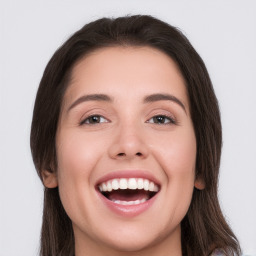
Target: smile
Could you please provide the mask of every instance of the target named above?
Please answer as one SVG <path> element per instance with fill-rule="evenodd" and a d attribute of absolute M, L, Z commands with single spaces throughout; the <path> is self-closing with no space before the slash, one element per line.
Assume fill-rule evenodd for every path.
<path fill-rule="evenodd" d="M 122 178 L 118 179 L 114 179 L 101 183 L 98 187 L 100 192 L 108 199 L 117 204 L 126 205 L 137 205 L 145 202 L 153 197 L 159 190 L 159 186 L 152 181 L 147 179 L 139 178 Z"/>
<path fill-rule="evenodd" d="M 100 198 L 106 206 L 120 216 L 127 217 L 133 217 L 145 211 L 151 207 L 157 197 L 157 195 L 160 191 L 160 183 L 156 180 L 154 176 L 147 172 L 136 170 L 130 170 L 128 171 L 119 171 L 108 174 L 100 179 L 96 184 L 96 189 Z"/>

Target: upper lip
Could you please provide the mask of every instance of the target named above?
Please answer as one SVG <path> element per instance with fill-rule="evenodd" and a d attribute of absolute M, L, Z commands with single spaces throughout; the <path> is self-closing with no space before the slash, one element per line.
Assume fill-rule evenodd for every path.
<path fill-rule="evenodd" d="M 147 179 L 154 182 L 154 183 L 160 187 L 160 183 L 158 179 L 153 175 L 149 172 L 144 170 L 136 170 L 132 169 L 134 170 L 120 170 L 111 172 L 105 175 L 98 179 L 96 183 L 96 187 L 98 187 L 100 183 L 106 182 L 113 179 L 130 178 L 142 178 Z"/>

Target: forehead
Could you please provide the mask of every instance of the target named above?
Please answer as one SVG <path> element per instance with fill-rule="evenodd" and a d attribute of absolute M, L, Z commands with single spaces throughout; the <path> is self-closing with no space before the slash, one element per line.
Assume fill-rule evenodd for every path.
<path fill-rule="evenodd" d="M 75 65 L 72 71 L 70 83 L 66 92 L 64 100 L 67 101 L 73 100 L 82 94 L 98 93 L 111 94 L 114 96 L 122 90 L 123 93 L 127 92 L 127 96 L 131 92 L 141 95 L 157 93 L 171 93 L 178 97 L 183 99 L 185 105 L 188 105 L 188 99 L 184 79 L 176 63 L 166 54 L 154 48 L 145 46 L 141 47 L 134 47 L 128 46 L 124 47 L 120 46 L 108 47 L 96 50 L 87 55 Z"/>

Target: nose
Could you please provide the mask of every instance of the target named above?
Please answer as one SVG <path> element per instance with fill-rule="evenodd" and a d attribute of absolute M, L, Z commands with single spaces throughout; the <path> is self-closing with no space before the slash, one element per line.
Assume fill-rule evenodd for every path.
<path fill-rule="evenodd" d="M 127 127 L 120 128 L 113 137 L 112 143 L 110 147 L 109 148 L 109 156 L 114 159 L 123 159 L 130 160 L 134 158 L 138 158 L 142 159 L 147 158 L 149 152 L 145 137 L 144 138 L 145 135 L 141 129 L 131 126 L 125 126 Z"/>

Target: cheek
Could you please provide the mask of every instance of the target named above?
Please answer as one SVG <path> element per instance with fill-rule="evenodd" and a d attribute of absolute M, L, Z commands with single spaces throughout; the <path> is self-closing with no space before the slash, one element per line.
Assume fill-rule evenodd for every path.
<path fill-rule="evenodd" d="M 100 154 L 100 146 L 96 143 L 90 143 L 90 138 L 85 137 L 82 132 L 74 133 L 63 132 L 58 136 L 57 145 L 57 154 L 59 175 L 60 179 L 65 175 L 69 175 L 69 178 L 75 179 L 79 176 L 83 176 L 87 177 L 90 175 L 90 171 L 97 162 Z"/>
<path fill-rule="evenodd" d="M 188 176 L 193 175 L 194 177 L 196 158 L 196 141 L 194 133 L 192 129 L 191 130 L 185 131 L 176 132 L 175 134 L 171 134 L 167 136 L 158 137 L 158 142 L 152 148 L 157 156 L 158 160 L 160 158 L 159 162 L 164 166 L 162 166 L 165 171 L 167 176 L 177 175 L 178 176 Z"/>
<path fill-rule="evenodd" d="M 84 201 L 87 201 L 89 197 L 85 197 L 84 195 L 88 195 L 90 193 L 90 189 L 89 189 L 92 185 L 90 181 L 95 166 L 99 160 L 100 156 L 101 155 L 99 151 L 101 147 L 94 143 L 90 143 L 90 141 L 88 138 L 84 138 L 83 134 L 79 133 L 60 132 L 57 141 L 57 149 L 58 171 L 58 181 L 59 191 L 62 203 L 64 207 L 71 219 L 75 217 L 71 215 L 73 214 L 74 210 L 77 210 L 79 205 L 84 205 Z"/>
<path fill-rule="evenodd" d="M 155 157 L 161 165 L 166 177 L 166 181 L 167 185 L 164 187 L 166 195 L 167 200 L 165 201 L 166 209 L 171 209 L 166 212 L 166 217 L 169 221 L 170 226 L 174 223 L 180 223 L 186 214 L 188 210 L 191 201 L 194 188 L 195 173 L 196 153 L 196 140 L 193 132 L 188 133 L 175 133 L 175 135 L 163 138 L 161 142 L 161 146 L 155 146 Z M 168 215 L 172 212 L 172 216 Z"/>
<path fill-rule="evenodd" d="M 163 165 L 162 167 L 167 177 L 166 181 L 170 184 L 170 188 L 173 194 L 175 194 L 177 198 L 184 196 L 190 198 L 193 190 L 195 177 L 196 152 L 196 142 L 192 135 L 187 137 L 185 136 L 180 139 L 172 138 L 172 140 L 166 141 L 164 148 L 167 150 L 161 150 L 161 154 L 158 155 L 161 157 Z"/>

